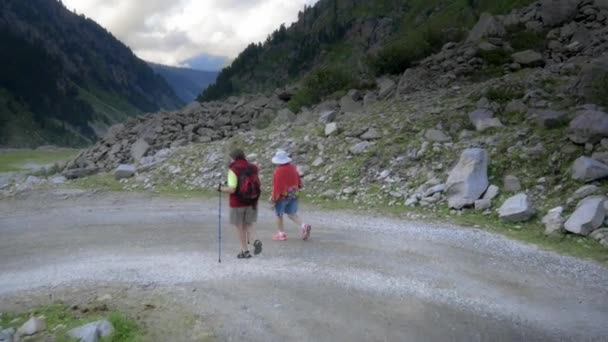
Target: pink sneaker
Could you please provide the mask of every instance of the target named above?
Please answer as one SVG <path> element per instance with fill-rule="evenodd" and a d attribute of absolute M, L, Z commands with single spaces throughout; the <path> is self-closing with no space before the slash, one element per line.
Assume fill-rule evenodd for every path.
<path fill-rule="evenodd" d="M 311 229 L 312 229 L 310 225 L 306 224 L 304 224 L 301 229 L 302 238 L 304 241 L 308 240 L 308 239 L 310 235 Z"/>
<path fill-rule="evenodd" d="M 273 235 L 272 239 L 278 241 L 283 241 L 287 240 L 287 236 L 286 233 L 282 232 L 278 232 Z"/>

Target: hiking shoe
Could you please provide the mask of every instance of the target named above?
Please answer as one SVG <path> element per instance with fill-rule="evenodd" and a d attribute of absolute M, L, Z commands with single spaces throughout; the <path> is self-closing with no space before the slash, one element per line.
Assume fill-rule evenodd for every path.
<path fill-rule="evenodd" d="M 312 228 L 310 225 L 306 224 L 304 224 L 301 229 L 302 238 L 304 241 L 308 240 Z"/>
<path fill-rule="evenodd" d="M 284 241 L 288 238 L 287 237 L 286 233 L 282 232 L 278 232 L 274 234 L 272 238 L 277 241 Z"/>
<path fill-rule="evenodd" d="M 259 240 L 255 240 L 253 244 L 254 248 L 254 255 L 259 255 L 262 251 L 262 242 Z"/>
<path fill-rule="evenodd" d="M 237 256 L 238 259 L 247 259 L 252 257 L 249 251 L 245 251 L 243 252 L 244 251 L 240 252 Z"/>

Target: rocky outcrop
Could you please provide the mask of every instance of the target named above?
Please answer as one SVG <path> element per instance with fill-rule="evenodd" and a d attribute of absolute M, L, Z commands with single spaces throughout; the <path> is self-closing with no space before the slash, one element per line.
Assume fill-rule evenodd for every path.
<path fill-rule="evenodd" d="M 577 144 L 592 143 L 596 143 L 608 136 L 608 114 L 597 110 L 583 110 L 577 114 L 574 120 L 571 121 L 568 132 L 570 140 Z"/>
<path fill-rule="evenodd" d="M 470 30 L 467 40 L 469 42 L 475 42 L 479 41 L 484 38 L 503 38 L 506 34 L 506 30 L 503 24 L 493 16 L 489 13 L 483 13 L 480 18 L 476 25 Z"/>
<path fill-rule="evenodd" d="M 285 104 L 276 97 L 270 98 L 260 95 L 256 96 L 232 97 L 223 102 L 209 102 L 191 105 L 181 111 L 150 114 L 113 127 L 104 138 L 99 141 L 95 146 L 83 152 L 72 162 L 68 166 L 65 176 L 70 179 L 76 178 L 90 174 L 94 170 L 114 170 L 119 164 L 138 163 L 144 158 L 150 156 L 163 149 L 179 147 L 191 143 L 204 143 L 230 137 L 237 132 L 250 130 L 254 127 L 264 127 L 271 123 L 278 115 L 284 123 L 288 124 L 294 122 L 295 114 L 284 108 Z"/>
<path fill-rule="evenodd" d="M 473 205 L 484 193 L 487 189 L 489 185 L 487 174 L 488 164 L 488 156 L 486 150 L 477 148 L 472 148 L 464 151 L 461 155 L 459 162 L 450 173 L 446 183 L 447 187 L 448 204 L 450 208 L 459 209 Z"/>

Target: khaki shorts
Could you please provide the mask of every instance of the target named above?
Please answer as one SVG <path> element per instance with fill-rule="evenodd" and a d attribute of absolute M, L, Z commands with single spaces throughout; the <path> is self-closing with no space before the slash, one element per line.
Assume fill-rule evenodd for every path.
<path fill-rule="evenodd" d="M 230 223 L 233 225 L 251 225 L 257 222 L 258 211 L 251 206 L 248 207 L 230 208 Z"/>

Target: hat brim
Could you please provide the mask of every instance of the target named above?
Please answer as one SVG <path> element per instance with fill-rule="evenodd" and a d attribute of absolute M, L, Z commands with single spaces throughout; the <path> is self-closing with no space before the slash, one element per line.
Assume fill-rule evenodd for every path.
<path fill-rule="evenodd" d="M 286 158 L 281 158 L 273 157 L 272 159 L 272 163 L 274 164 L 281 165 L 289 163 L 293 160 L 292 159 L 288 157 Z"/>

